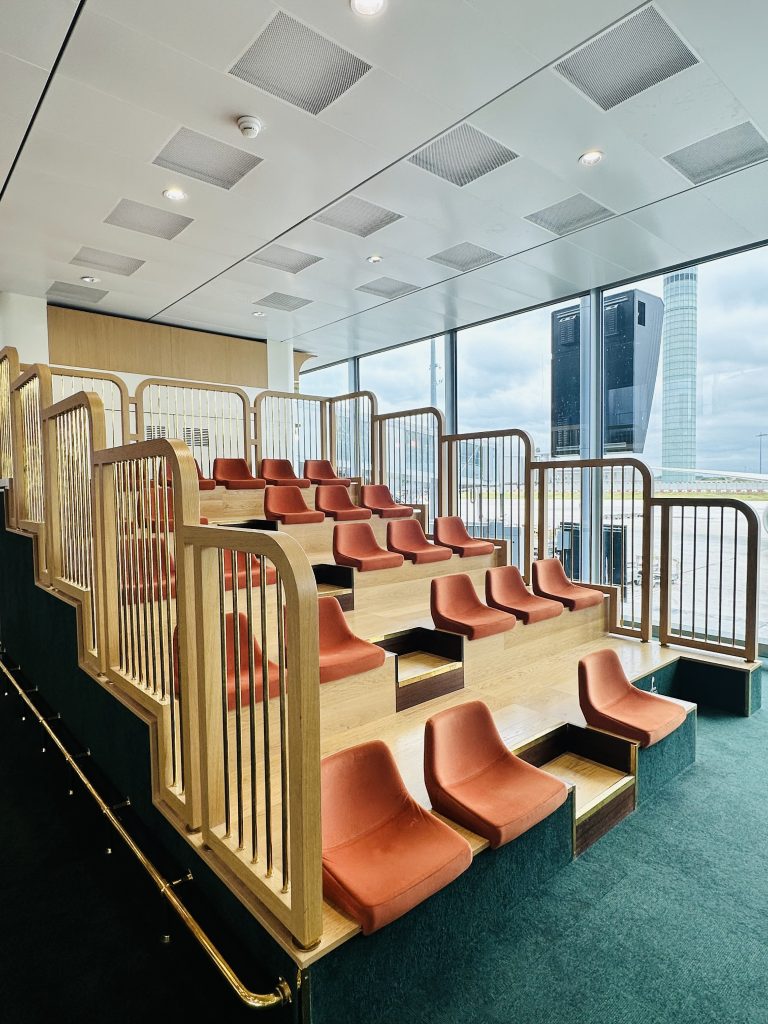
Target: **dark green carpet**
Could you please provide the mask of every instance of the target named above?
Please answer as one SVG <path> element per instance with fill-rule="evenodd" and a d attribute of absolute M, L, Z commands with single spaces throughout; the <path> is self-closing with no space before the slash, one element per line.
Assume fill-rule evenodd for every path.
<path fill-rule="evenodd" d="M 546 890 L 517 906 L 507 926 L 488 936 L 487 947 L 468 955 L 465 970 L 452 970 L 450 980 L 435 982 L 428 1013 L 414 1012 L 413 1022 L 524 1024 L 764 1024 L 768 1021 L 768 795 L 766 764 L 768 717 L 764 711 L 748 720 L 704 712 L 700 715 L 698 762 L 546 885 Z M 460 993 L 462 1011 L 455 1005 Z"/>
<path fill-rule="evenodd" d="M 703 713 L 699 721 L 699 761 L 573 864 L 561 871 L 541 892 L 512 908 L 505 924 L 490 931 L 486 943 L 466 950 L 461 962 L 413 996 L 410 1009 L 395 1021 L 376 1017 L 375 1007 L 365 1019 L 420 1024 L 727 1024 L 768 1024 L 768 786 L 767 782 L 768 714 L 761 712 L 750 719 Z M 161 1021 L 181 1011 L 194 1020 L 234 1021 L 245 1018 L 203 957 L 178 931 L 171 948 L 160 947 L 157 898 L 127 856 L 104 857 L 95 836 L 100 824 L 84 797 L 67 801 L 62 763 L 39 753 L 39 731 L 30 723 L 20 724 L 18 700 L 0 696 L 0 963 L 0 1020 L 13 1024 L 37 1021 L 82 1022 Z"/>

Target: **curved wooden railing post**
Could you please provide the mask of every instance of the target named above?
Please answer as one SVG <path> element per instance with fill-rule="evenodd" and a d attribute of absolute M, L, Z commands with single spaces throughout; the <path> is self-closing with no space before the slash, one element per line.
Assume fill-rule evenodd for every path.
<path fill-rule="evenodd" d="M 0 350 L 0 478 L 8 481 L 5 504 L 6 525 L 14 530 L 17 525 L 13 477 L 14 473 L 14 424 L 15 404 L 13 397 L 12 386 L 20 372 L 18 352 L 15 347 L 5 347 Z"/>
<path fill-rule="evenodd" d="M 507 518 L 509 522 L 508 560 L 519 568 L 526 581 L 530 581 L 530 566 L 533 558 L 534 498 L 530 468 L 534 449 L 532 439 L 527 432 L 514 428 L 504 430 L 444 435 L 447 498 L 446 503 L 447 514 L 461 516 L 473 535 L 495 540 L 505 538 Z M 519 542 L 515 546 L 515 530 Z"/>
<path fill-rule="evenodd" d="M 741 500 L 728 498 L 668 497 L 653 497 L 652 506 L 660 510 L 660 531 L 659 584 L 660 588 L 659 637 L 661 643 L 742 657 L 750 663 L 758 658 L 760 530 L 759 517 L 753 508 Z M 675 534 L 675 512 L 679 513 L 679 541 Z M 696 588 L 703 574 L 704 587 Z M 733 513 L 727 520 L 726 511 Z"/>
<path fill-rule="evenodd" d="M 425 510 L 425 530 L 431 534 L 435 517 L 443 515 L 446 505 L 445 474 L 445 416 L 437 407 L 422 407 L 415 409 L 376 415 L 374 421 L 377 437 L 378 465 L 378 482 L 388 485 L 397 502 L 423 506 Z"/>
<path fill-rule="evenodd" d="M 653 476 L 647 464 L 637 458 L 598 458 L 567 460 L 539 460 L 531 463 L 531 476 L 536 480 L 535 489 L 537 505 L 537 558 L 545 558 L 558 553 L 570 578 L 609 595 L 610 631 L 648 641 L 652 635 L 652 574 L 653 519 L 651 509 L 653 494 Z M 639 504 L 641 517 L 640 552 L 635 548 L 636 489 L 639 481 L 641 491 Z M 594 487 L 594 473 L 610 472 L 610 486 L 606 497 L 603 485 Z M 613 524 L 617 507 L 621 521 L 619 551 L 615 551 Z M 629 474 L 629 505 L 630 535 L 628 544 L 625 537 L 627 474 Z M 636 561 L 639 553 L 641 572 L 639 602 L 635 601 Z M 609 516 L 610 530 L 607 551 L 605 540 L 605 516 Z M 627 553 L 632 556 L 632 571 L 627 581 Z M 620 480 L 619 500 L 615 500 L 614 492 Z M 624 593 L 630 587 L 629 609 Z"/>
<path fill-rule="evenodd" d="M 97 394 L 79 392 L 43 410 L 47 562 L 51 586 L 77 601 L 79 629 L 78 643 L 81 663 L 99 670 L 101 666 L 96 621 L 96 598 L 94 583 L 94 527 L 96 507 L 93 490 L 92 465 L 93 452 L 106 447 L 106 427 L 103 403 Z"/>
<path fill-rule="evenodd" d="M 36 579 L 45 585 L 49 583 L 45 534 L 46 518 L 45 502 L 42 410 L 52 404 L 51 376 L 49 367 L 43 364 L 34 364 L 18 376 L 11 386 L 14 474 L 14 494 L 16 506 L 16 525 L 19 530 L 33 537 Z"/>
<path fill-rule="evenodd" d="M 216 457 L 240 457 L 251 460 L 251 410 L 249 396 L 240 388 L 190 381 L 155 378 L 147 378 L 137 386 L 135 398 L 136 436 L 137 441 L 165 438 L 186 441 L 204 476 L 211 476 L 213 462 Z"/>

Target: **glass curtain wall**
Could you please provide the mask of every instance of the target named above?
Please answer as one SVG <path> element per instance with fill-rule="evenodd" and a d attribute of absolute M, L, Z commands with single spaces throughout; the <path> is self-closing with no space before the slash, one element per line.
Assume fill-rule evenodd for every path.
<path fill-rule="evenodd" d="M 340 362 L 313 370 L 308 370 L 301 373 L 299 379 L 299 389 L 301 393 L 326 397 L 333 397 L 350 392 L 349 379 L 349 361 Z"/>
<path fill-rule="evenodd" d="M 768 248 L 762 248 L 645 279 L 603 293 L 604 378 L 604 447 L 607 455 L 636 454 L 652 466 L 656 496 L 674 498 L 737 498 L 753 506 L 761 521 L 761 642 L 768 642 L 768 417 L 763 392 L 768 332 Z M 671 512 L 670 612 L 682 631 L 695 637 L 743 634 L 744 620 L 737 609 L 730 615 L 734 576 L 742 572 L 746 549 L 745 530 L 738 537 L 731 512 L 693 510 L 676 506 Z M 659 523 L 657 514 L 653 601 L 655 616 L 659 607 Z M 721 536 L 725 554 L 720 565 Z"/>
<path fill-rule="evenodd" d="M 378 400 L 379 413 L 384 413 L 433 406 L 445 412 L 446 378 L 445 339 L 443 335 L 382 351 L 359 358 L 360 389 L 373 391 Z"/>

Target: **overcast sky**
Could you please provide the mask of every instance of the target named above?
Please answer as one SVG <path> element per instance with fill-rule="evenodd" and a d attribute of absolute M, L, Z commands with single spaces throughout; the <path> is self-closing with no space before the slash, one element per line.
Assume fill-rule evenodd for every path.
<path fill-rule="evenodd" d="M 698 292 L 697 467 L 756 473 L 758 469 L 758 432 L 768 431 L 768 403 L 765 392 L 768 375 L 768 247 L 700 266 Z M 549 451 L 550 371 L 550 314 L 555 307 L 548 308 L 475 328 L 458 334 L 459 430 L 464 431 L 520 426 L 531 433 L 538 448 Z M 373 390 L 379 397 L 381 412 L 430 404 L 429 341 L 361 359 L 361 387 Z M 662 385 L 660 365 L 644 456 L 653 466 L 661 466 Z M 662 296 L 662 277 L 640 281 L 636 287 Z M 437 345 L 438 379 L 442 380 L 443 357 L 441 340 Z M 768 436 L 763 443 L 763 470 L 768 473 Z M 444 405 L 443 386 L 438 389 L 438 405 Z"/>

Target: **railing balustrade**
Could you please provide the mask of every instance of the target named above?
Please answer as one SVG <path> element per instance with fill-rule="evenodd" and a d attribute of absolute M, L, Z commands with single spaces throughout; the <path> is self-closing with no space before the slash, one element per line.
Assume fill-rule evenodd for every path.
<path fill-rule="evenodd" d="M 759 519 L 753 508 L 745 502 L 729 498 L 657 497 L 652 503 L 660 512 L 660 537 L 658 563 L 658 617 L 660 642 L 700 650 L 742 656 L 749 662 L 758 657 Z"/>
<path fill-rule="evenodd" d="M 44 459 L 42 429 L 42 410 L 51 404 L 51 377 L 49 368 L 41 364 L 35 364 L 17 377 L 12 386 L 12 417 L 14 444 L 14 494 L 17 527 L 35 538 L 36 573 L 41 582 L 49 585 L 45 531 Z"/>
<path fill-rule="evenodd" d="M 256 396 L 254 407 L 258 458 L 287 459 L 292 463 L 298 475 L 302 473 L 304 460 L 328 458 L 328 399 L 324 397 L 273 391 L 263 391 Z"/>
<path fill-rule="evenodd" d="M 505 541 L 507 545 L 509 562 L 519 568 L 524 577 L 528 580 L 533 548 L 534 523 L 532 490 L 529 486 L 533 441 L 526 432 L 512 429 L 505 431 L 487 431 L 478 433 L 446 435 L 443 440 L 446 447 L 448 514 L 460 516 L 472 536 Z"/>
<path fill-rule="evenodd" d="M 435 517 L 443 514 L 445 506 L 444 481 L 444 446 L 445 420 L 441 411 L 432 406 L 374 416 L 374 425 L 377 433 L 378 481 L 388 486 L 396 502 L 424 506 L 425 532 L 432 533 Z"/>
<path fill-rule="evenodd" d="M 99 396 L 103 404 L 106 428 L 106 442 L 108 447 L 116 447 L 128 442 L 131 438 L 130 417 L 130 398 L 124 381 L 116 375 L 89 370 L 77 372 L 75 369 L 66 367 L 51 367 L 52 385 L 52 401 L 56 402 L 81 392 L 93 392 Z"/>
<path fill-rule="evenodd" d="M 377 459 L 376 452 L 376 434 L 374 423 L 377 412 L 376 398 L 371 391 L 361 391 L 329 399 L 328 406 L 330 420 L 328 457 L 334 465 L 339 476 L 360 479 L 362 483 L 372 483 L 375 479 Z"/>

